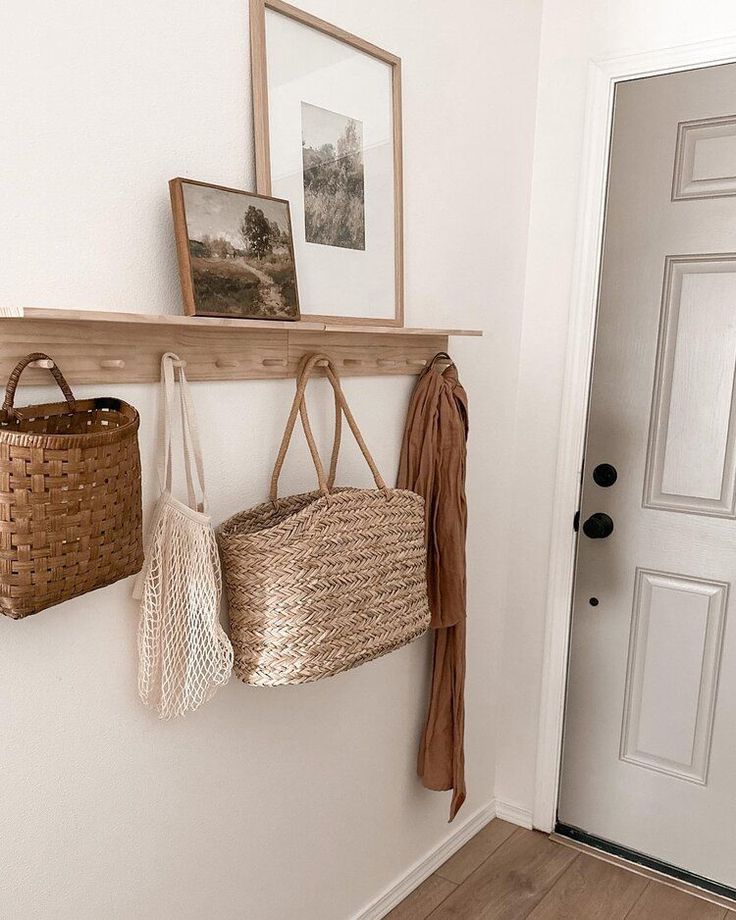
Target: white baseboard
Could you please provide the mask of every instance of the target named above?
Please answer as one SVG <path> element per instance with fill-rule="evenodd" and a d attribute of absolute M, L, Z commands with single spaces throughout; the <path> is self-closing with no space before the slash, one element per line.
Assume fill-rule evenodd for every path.
<path fill-rule="evenodd" d="M 524 807 L 512 802 L 506 802 L 496 799 L 495 804 L 496 817 L 517 825 L 527 829 L 532 829 L 533 825 L 533 814 L 531 809 Z"/>
<path fill-rule="evenodd" d="M 384 917 L 468 841 L 496 816 L 502 819 L 528 829 L 532 827 L 532 811 L 513 803 L 493 800 L 478 811 L 464 824 L 456 830 L 442 843 L 416 864 L 400 879 L 367 907 L 354 916 L 353 920 L 380 920 Z"/>
<path fill-rule="evenodd" d="M 366 908 L 356 914 L 353 920 L 380 920 L 405 898 L 469 840 L 496 816 L 495 802 L 493 801 L 478 811 L 464 824 L 456 830 L 442 843 L 416 864 L 400 879 Z"/>

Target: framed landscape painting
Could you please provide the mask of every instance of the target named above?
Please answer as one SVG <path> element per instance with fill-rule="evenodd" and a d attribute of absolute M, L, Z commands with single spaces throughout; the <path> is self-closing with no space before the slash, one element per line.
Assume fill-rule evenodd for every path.
<path fill-rule="evenodd" d="M 186 312 L 190 315 L 276 320 L 298 320 L 300 313 L 290 213 L 288 201 L 188 179 L 176 178 L 169 182 L 183 296 Z"/>
<path fill-rule="evenodd" d="M 302 314 L 307 318 L 339 323 L 403 326 L 402 162 L 401 143 L 401 83 L 400 58 L 279 0 L 250 0 L 257 188 L 263 194 L 275 194 L 290 201 L 294 223 L 294 248 L 299 265 Z"/>

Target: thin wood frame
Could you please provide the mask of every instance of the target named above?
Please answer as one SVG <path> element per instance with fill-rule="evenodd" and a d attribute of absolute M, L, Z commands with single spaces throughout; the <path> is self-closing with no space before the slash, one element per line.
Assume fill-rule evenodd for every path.
<path fill-rule="evenodd" d="M 311 314 L 301 314 L 305 319 L 340 324 L 390 326 L 404 326 L 403 181 L 401 58 L 363 39 L 280 0 L 249 0 L 253 111 L 255 146 L 256 184 L 259 193 L 268 196 L 272 194 L 266 34 L 266 10 L 278 13 L 351 46 L 355 49 L 378 59 L 391 67 L 392 79 L 394 205 L 394 236 L 395 298 L 393 319 Z"/>
<path fill-rule="evenodd" d="M 266 195 L 185 178 L 179 177 L 170 180 L 169 184 L 180 278 L 185 311 L 188 316 L 227 318 L 240 321 L 264 320 L 270 322 L 297 322 L 301 319 L 298 279 L 293 241 L 293 231 L 290 204 L 288 200 Z M 182 183 L 229 192 L 253 198 L 274 201 L 285 205 L 288 219 L 289 241 L 288 247 L 292 265 L 294 269 L 294 282 L 296 298 L 296 312 L 295 316 L 253 317 L 231 313 L 197 312 L 194 285 L 192 263 L 187 224 L 186 210 Z"/>

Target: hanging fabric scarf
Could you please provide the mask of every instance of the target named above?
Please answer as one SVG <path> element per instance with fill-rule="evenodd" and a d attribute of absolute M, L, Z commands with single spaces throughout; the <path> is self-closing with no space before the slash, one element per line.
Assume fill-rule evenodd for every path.
<path fill-rule="evenodd" d="M 467 395 L 461 384 L 454 363 L 441 372 L 437 367 L 438 362 L 449 357 L 441 352 L 430 362 L 419 378 L 410 401 L 398 475 L 398 487 L 415 491 L 425 498 L 428 592 L 435 638 L 433 672 L 427 720 L 418 754 L 418 772 L 425 787 L 434 790 L 453 790 L 449 820 L 454 818 L 465 799 L 464 756 L 464 702 L 466 591 L 465 547 L 467 512 L 465 492 L 466 446 L 468 431 Z"/>

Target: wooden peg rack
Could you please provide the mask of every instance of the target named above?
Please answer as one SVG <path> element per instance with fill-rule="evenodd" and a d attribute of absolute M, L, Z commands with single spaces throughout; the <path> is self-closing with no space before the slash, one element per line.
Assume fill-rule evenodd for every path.
<path fill-rule="evenodd" d="M 395 327 L 335 325 L 316 322 L 288 322 L 30 308 L 3 311 L 0 317 L 0 380 L 5 380 L 19 359 L 31 352 L 45 352 L 56 360 L 71 384 L 131 383 L 154 382 L 159 380 L 161 354 L 171 350 L 186 360 L 189 380 L 226 380 L 292 378 L 304 353 L 323 350 L 334 360 L 343 376 L 407 375 L 418 374 L 434 353 L 447 350 L 449 336 L 479 336 L 480 330 L 414 329 Z M 32 369 L 20 379 L 24 384 L 48 383 L 48 371 Z"/>

